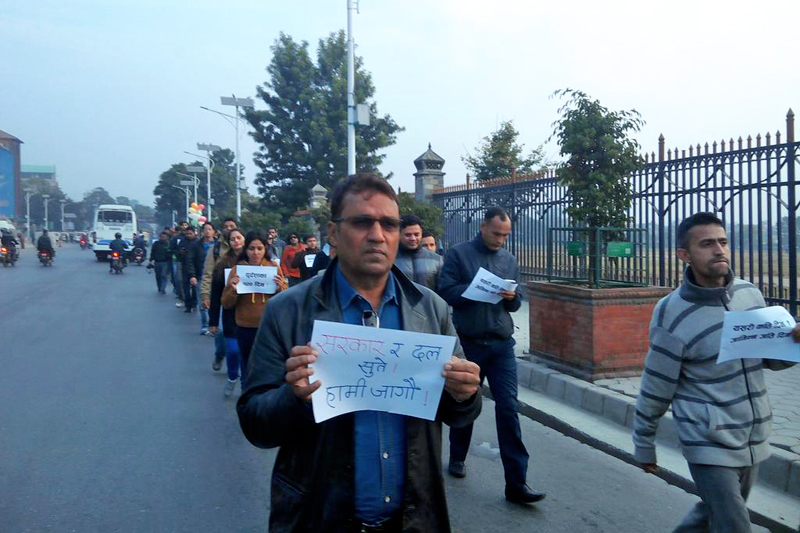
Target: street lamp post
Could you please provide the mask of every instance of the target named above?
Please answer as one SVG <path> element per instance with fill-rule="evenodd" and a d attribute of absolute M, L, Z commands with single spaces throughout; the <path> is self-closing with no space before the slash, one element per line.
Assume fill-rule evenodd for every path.
<path fill-rule="evenodd" d="M 32 241 L 33 239 L 31 231 L 30 214 L 30 197 L 37 192 L 29 187 L 24 190 L 26 198 L 26 221 L 28 237 Z"/>
<path fill-rule="evenodd" d="M 64 212 L 66 201 L 65 199 L 60 199 L 62 200 L 59 200 L 61 208 L 61 230 L 62 234 L 65 231 Z"/>
<path fill-rule="evenodd" d="M 193 185 L 194 189 L 194 202 L 197 203 L 197 189 L 198 179 L 196 175 L 183 173 L 175 171 L 177 175 L 187 178 L 191 180 L 190 185 Z M 180 182 L 183 184 L 183 181 Z M 189 168 L 191 167 L 186 167 Z"/>
<path fill-rule="evenodd" d="M 209 164 L 207 168 L 207 183 L 208 215 L 207 217 L 209 222 L 211 222 L 212 214 L 211 215 L 213 202 L 211 190 L 211 173 L 214 166 L 214 162 L 211 156 L 212 152 L 221 150 L 221 148 L 217 145 L 202 143 L 197 143 L 197 149 L 206 151 L 207 155 L 206 159 L 208 160 Z"/>
<path fill-rule="evenodd" d="M 185 193 L 186 199 L 186 210 L 185 212 L 188 217 L 188 213 L 190 205 L 190 197 L 189 186 L 192 182 L 184 180 L 179 182 L 183 187 L 176 186 L 175 184 L 171 186 L 180 190 Z"/>
<path fill-rule="evenodd" d="M 43 194 L 41 195 L 44 200 L 44 229 L 48 231 L 48 204 L 50 196 L 49 194 Z"/>
<path fill-rule="evenodd" d="M 186 151 L 183 152 L 187 154 L 205 159 L 209 162 L 205 167 L 201 165 L 197 166 L 188 166 L 186 171 L 195 172 L 206 172 L 207 176 L 207 217 L 207 221 L 211 222 L 211 207 L 212 203 L 211 190 L 211 171 L 213 170 L 214 164 L 213 160 L 209 157 Z"/>
<path fill-rule="evenodd" d="M 235 148 L 236 162 L 236 215 L 237 219 L 241 219 L 241 173 L 239 151 L 239 119 L 240 121 L 239 110 L 240 107 L 249 108 L 254 108 L 254 103 L 252 98 L 238 98 L 233 95 L 230 97 L 221 97 L 221 105 L 235 106 L 235 116 L 233 116 L 223 113 L 201 106 L 201 109 L 213 112 L 222 116 L 234 119 L 236 132 L 236 144 Z"/>

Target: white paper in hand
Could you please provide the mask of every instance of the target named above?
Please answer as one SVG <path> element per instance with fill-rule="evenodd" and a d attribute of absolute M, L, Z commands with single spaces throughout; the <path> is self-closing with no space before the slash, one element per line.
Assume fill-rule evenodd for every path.
<path fill-rule="evenodd" d="M 434 420 L 444 386 L 444 380 L 441 373 L 454 351 L 455 337 L 389 329 L 384 329 L 323 321 L 314 321 L 311 344 L 320 356 L 312 366 L 315 373 L 308 379 L 311 383 L 321 380 L 322 386 L 312 394 L 312 404 L 315 421 L 319 423 L 339 415 L 359 410 L 376 410 Z"/>
<path fill-rule="evenodd" d="M 476 301 L 495 304 L 501 301 L 504 297 L 499 292 L 506 291 L 512 292 L 516 290 L 518 284 L 513 280 L 506 280 L 501 278 L 481 267 L 466 290 L 462 293 L 462 297 Z"/>
<path fill-rule="evenodd" d="M 790 334 L 797 323 L 790 313 L 784 308 L 780 306 L 772 306 L 749 311 L 729 311 L 725 313 L 719 353 L 717 364 L 737 359 L 754 358 L 775 359 L 793 362 L 800 362 L 800 344 L 794 342 Z"/>

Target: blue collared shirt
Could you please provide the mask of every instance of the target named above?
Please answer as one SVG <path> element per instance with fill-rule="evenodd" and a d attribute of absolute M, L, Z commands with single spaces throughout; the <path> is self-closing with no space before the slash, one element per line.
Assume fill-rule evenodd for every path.
<path fill-rule="evenodd" d="M 355 418 L 354 441 L 355 499 L 356 517 L 367 523 L 375 523 L 399 510 L 402 504 L 406 467 L 407 439 L 405 416 L 375 411 L 358 411 L 353 414 Z M 362 325 L 364 311 L 375 311 L 369 302 L 356 291 L 343 275 L 337 265 L 335 276 L 337 294 L 344 324 Z M 378 312 L 380 328 L 402 329 L 402 319 L 394 275 L 390 272 Z"/>

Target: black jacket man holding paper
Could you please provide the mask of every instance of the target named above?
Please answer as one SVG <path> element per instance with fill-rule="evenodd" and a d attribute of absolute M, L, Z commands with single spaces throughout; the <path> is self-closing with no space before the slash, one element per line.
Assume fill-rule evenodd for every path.
<path fill-rule="evenodd" d="M 473 423 L 481 409 L 478 365 L 460 358 L 462 351 L 457 342 L 454 356 L 443 366 L 444 388 L 435 421 L 372 411 L 345 414 L 318 424 L 314 421 L 310 400 L 324 394 L 322 381 L 309 382 L 318 352 L 309 346 L 314 320 L 344 322 L 353 305 L 358 305 L 375 325 L 394 321 L 384 314 L 389 307 L 403 330 L 456 336 L 445 302 L 430 290 L 410 282 L 393 264 L 396 256 L 400 229 L 399 210 L 393 189 L 383 178 L 367 173 L 353 175 L 336 185 L 331 195 L 332 220 L 327 231 L 339 253 L 324 273 L 271 299 L 265 309 L 249 362 L 247 386 L 236 406 L 244 434 L 252 444 L 263 448 L 280 447 L 272 475 L 270 527 L 271 532 L 450 531 L 441 466 L 441 422 L 455 428 Z M 353 298 L 340 302 L 343 278 Z M 378 420 L 382 431 L 369 432 L 373 420 Z M 377 479 L 382 480 L 380 490 L 369 490 Z M 403 471 L 404 475 L 383 476 Z"/>
<path fill-rule="evenodd" d="M 511 218 L 502 208 L 492 207 L 487 210 L 478 235 L 473 240 L 456 246 L 447 253 L 441 273 L 438 288 L 439 295 L 453 307 L 454 323 L 467 359 L 479 364 L 481 381 L 487 377 L 496 405 L 496 420 L 500 453 L 505 473 L 506 499 L 515 503 L 533 503 L 543 499 L 546 494 L 533 491 L 526 484 L 527 469 L 529 456 L 522 440 L 518 414 L 516 362 L 514 353 L 513 324 L 510 313 L 519 310 L 521 303 L 519 285 L 515 292 L 502 291 L 503 300 L 495 304 L 475 301 L 462 296 L 481 267 L 503 279 L 518 281 L 519 274 L 516 258 L 502 247 L 511 231 Z M 460 478 L 466 475 L 465 463 L 473 429 L 471 425 L 450 431 L 450 474 Z"/>

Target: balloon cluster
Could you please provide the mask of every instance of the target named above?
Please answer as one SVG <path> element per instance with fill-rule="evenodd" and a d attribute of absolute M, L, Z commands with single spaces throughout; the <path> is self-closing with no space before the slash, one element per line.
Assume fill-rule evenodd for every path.
<path fill-rule="evenodd" d="M 205 223 L 207 220 L 207 218 L 201 214 L 205 208 L 205 204 L 198 204 L 194 202 L 190 205 L 187 216 L 191 225 L 195 226 L 199 226 Z"/>

